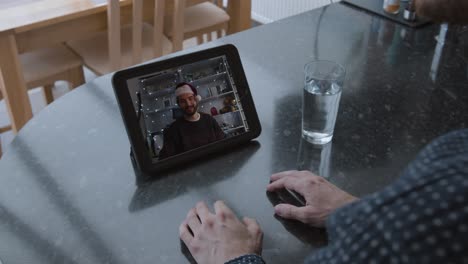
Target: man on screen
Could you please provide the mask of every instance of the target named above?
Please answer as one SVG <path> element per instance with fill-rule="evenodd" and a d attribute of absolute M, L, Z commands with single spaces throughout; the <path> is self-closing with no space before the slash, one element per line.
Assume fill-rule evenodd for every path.
<path fill-rule="evenodd" d="M 198 103 L 201 99 L 195 87 L 188 83 L 181 83 L 176 86 L 175 94 L 177 99 L 177 103 L 185 115 L 172 123 L 169 127 L 164 130 L 163 141 L 163 148 L 161 149 L 159 158 L 160 160 L 186 151 L 200 147 L 218 140 L 223 139 L 225 135 L 214 118 L 207 114 L 198 112 Z"/>

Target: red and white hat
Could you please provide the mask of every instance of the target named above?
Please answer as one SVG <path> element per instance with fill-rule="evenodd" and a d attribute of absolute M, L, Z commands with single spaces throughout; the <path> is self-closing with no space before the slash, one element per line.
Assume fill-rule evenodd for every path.
<path fill-rule="evenodd" d="M 175 93 L 176 97 L 177 97 L 185 93 L 193 94 L 194 95 L 197 102 L 201 101 L 201 97 L 202 96 L 198 95 L 196 88 L 191 85 L 192 84 L 187 83 L 183 82 L 185 83 L 179 83 L 176 87 Z"/>

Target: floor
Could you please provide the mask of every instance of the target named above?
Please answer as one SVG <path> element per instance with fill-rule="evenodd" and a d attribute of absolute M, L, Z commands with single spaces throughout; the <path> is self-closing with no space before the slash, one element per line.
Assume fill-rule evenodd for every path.
<path fill-rule="evenodd" d="M 42 92 L 40 86 L 39 88 L 33 89 L 29 91 L 29 96 L 32 108 L 33 114 L 37 113 L 42 110 L 46 106 L 45 101 L 42 96 Z M 7 151 L 8 145 L 14 138 L 15 135 L 10 131 L 8 131 L 0 134 L 0 158 L 3 152 Z M 64 95 L 68 91 L 69 91 L 67 83 L 62 81 L 57 81 L 53 90 L 54 98 L 56 99 Z M 10 123 L 4 100 L 0 100 L 0 128 Z M 184 41 L 184 49 L 191 47 L 196 46 L 196 39 L 192 38 Z M 97 77 L 92 73 L 92 72 L 85 68 L 84 69 L 86 82 L 87 82 Z M 252 27 L 260 25 L 258 22 L 252 21 Z M 213 40 L 217 37 L 213 34 Z"/>

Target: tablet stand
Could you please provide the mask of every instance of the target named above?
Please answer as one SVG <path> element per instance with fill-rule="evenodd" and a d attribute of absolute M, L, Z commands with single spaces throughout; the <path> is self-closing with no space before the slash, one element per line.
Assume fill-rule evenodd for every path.
<path fill-rule="evenodd" d="M 147 182 L 151 177 L 151 176 L 143 172 L 139 167 L 136 161 L 132 149 L 130 152 L 130 157 L 134 171 L 136 179 L 135 183 L 136 183 L 137 186 L 140 186 Z"/>

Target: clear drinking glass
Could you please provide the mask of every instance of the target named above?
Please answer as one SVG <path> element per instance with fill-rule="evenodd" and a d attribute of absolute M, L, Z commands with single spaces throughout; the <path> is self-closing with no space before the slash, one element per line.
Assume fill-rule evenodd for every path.
<path fill-rule="evenodd" d="M 343 85 L 346 72 L 343 66 L 335 62 L 320 60 L 308 62 L 304 67 L 305 81 L 303 96 L 302 119 L 302 135 L 308 141 L 314 144 L 324 144 L 330 142 L 332 138 L 335 124 Z"/>

